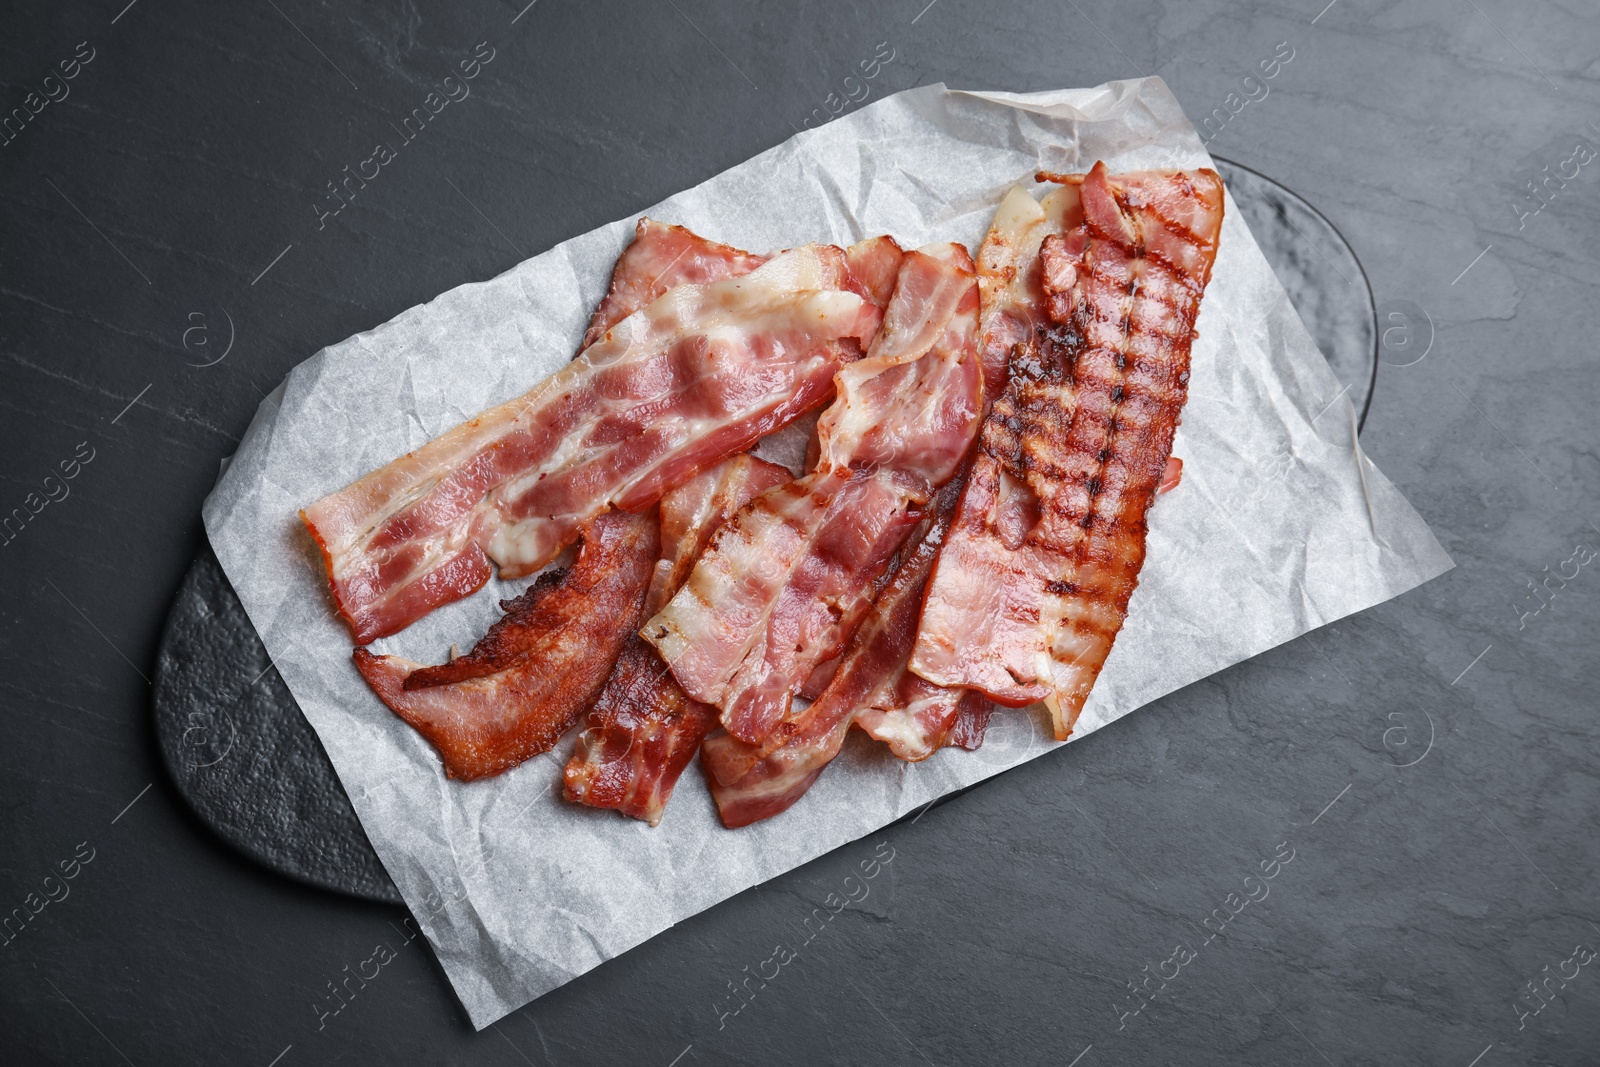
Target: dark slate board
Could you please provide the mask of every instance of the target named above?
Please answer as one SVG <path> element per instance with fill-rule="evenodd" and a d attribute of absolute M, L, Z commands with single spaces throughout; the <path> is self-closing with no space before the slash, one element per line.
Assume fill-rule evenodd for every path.
<path fill-rule="evenodd" d="M 227 843 L 267 867 L 302 882 L 371 900 L 401 902 L 398 893 L 372 848 L 322 746 L 275 669 L 209 545 L 193 563 L 172 606 L 160 646 L 154 692 L 154 715 L 165 762 L 177 787 L 201 819 Z M 1220 158 L 1216 161 L 1238 206 L 1300 314 L 1350 396 L 1363 423 L 1376 378 L 1378 329 L 1373 301 L 1365 273 L 1347 243 L 1327 219 L 1294 193 L 1248 168 Z"/>
<path fill-rule="evenodd" d="M 171 777 L 196 814 L 228 844 L 270 868 L 302 882 L 372 900 L 401 903 L 400 895 L 374 852 L 318 738 L 275 668 L 208 543 L 187 572 L 168 617 L 157 657 L 153 702 L 160 747 Z"/>

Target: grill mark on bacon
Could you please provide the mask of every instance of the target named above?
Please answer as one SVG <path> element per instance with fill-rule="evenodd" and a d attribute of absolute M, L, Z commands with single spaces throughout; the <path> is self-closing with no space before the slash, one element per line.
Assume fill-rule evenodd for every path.
<path fill-rule="evenodd" d="M 545 576 L 519 598 L 501 602 L 505 614 L 470 653 L 440 667 L 429 668 L 398 656 L 376 656 L 363 647 L 353 650 L 354 663 L 380 699 L 435 746 L 449 777 L 469 781 L 498 774 L 552 748 L 583 712 L 615 664 L 629 631 L 638 623 L 658 546 L 657 515 L 610 512 L 586 525 L 582 546 L 571 568 Z M 406 684 L 420 673 L 423 685 Z"/>
<path fill-rule="evenodd" d="M 926 698 L 942 690 L 903 671 L 915 638 L 925 579 L 961 492 L 954 479 L 940 493 L 928 515 L 922 519 L 900 550 L 891 574 L 855 632 L 830 681 L 809 706 L 781 722 L 756 743 L 746 742 L 725 731 L 707 743 L 702 760 L 719 808 L 741 805 L 746 794 L 756 790 L 770 815 L 789 807 L 805 790 L 790 788 L 782 792 L 783 805 L 770 785 L 777 777 L 795 778 L 791 772 L 801 766 L 818 771 L 838 753 L 837 733 L 870 708 L 902 709 L 907 701 Z M 952 726 L 955 705 L 961 694 L 953 692 L 950 707 Z M 912 683 L 908 692 L 900 692 L 907 677 Z"/>
<path fill-rule="evenodd" d="M 566 800 L 607 809 L 657 825 L 679 777 L 717 719 L 717 709 L 688 697 L 654 649 L 630 631 L 619 658 L 588 714 L 562 778 Z M 644 616 L 653 614 L 675 593 L 717 529 L 736 511 L 760 492 L 791 479 L 789 470 L 745 454 L 726 461 L 667 494 L 661 502 L 661 554 L 645 598 Z"/>
<path fill-rule="evenodd" d="M 770 491 L 754 501 L 723 528 L 671 604 L 643 627 L 642 636 L 658 648 L 687 693 L 722 709 L 722 724 L 746 741 L 757 742 L 788 716 L 793 695 L 816 665 L 841 649 L 868 609 L 874 587 L 906 533 L 920 519 L 918 482 L 887 472 L 853 472 L 847 469 L 820 472 Z"/>
<path fill-rule="evenodd" d="M 866 359 L 839 372 L 839 397 L 818 422 L 819 467 L 800 481 L 770 491 L 740 512 L 717 537 L 683 589 L 641 632 L 659 650 L 688 694 L 720 708 L 723 726 L 736 738 L 755 745 L 791 717 L 792 697 L 821 663 L 842 650 L 864 615 L 895 550 L 918 520 L 935 486 L 949 479 L 971 439 L 981 407 L 982 371 L 974 346 L 977 300 L 970 257 L 958 245 L 903 255 L 893 297 Z"/>
<path fill-rule="evenodd" d="M 1045 236 L 1040 249 L 1045 307 L 1052 325 L 1014 349 L 1012 380 L 984 426 L 980 453 L 948 543 L 936 562 L 912 667 L 931 681 L 980 688 L 1000 703 L 1020 705 L 1043 699 L 1050 705 L 1060 739 L 1069 733 L 1120 627 L 1144 557 L 1147 509 L 1163 481 L 1186 390 L 1193 326 L 1220 232 L 1222 186 L 1212 171 L 1176 175 L 1147 172 L 1111 178 L 1101 163 L 1080 182 L 1084 222 L 1080 230 Z M 1031 523 L 1006 523 L 1007 514 L 1037 515 Z"/>

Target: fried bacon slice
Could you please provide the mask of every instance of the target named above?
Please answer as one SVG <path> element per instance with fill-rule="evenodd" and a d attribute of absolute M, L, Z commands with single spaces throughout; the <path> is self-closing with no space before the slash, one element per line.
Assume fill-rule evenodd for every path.
<path fill-rule="evenodd" d="M 843 368 L 836 376 L 836 398 L 817 421 L 818 469 L 887 469 L 918 477 L 934 488 L 952 479 L 976 431 L 983 400 L 982 367 L 974 357 L 978 295 L 971 257 L 963 246 L 951 244 L 903 254 L 893 295 L 866 358 Z"/>
<path fill-rule="evenodd" d="M 589 713 L 564 773 L 564 795 L 568 801 L 605 808 L 657 825 L 678 778 L 717 719 L 717 709 L 689 698 L 652 648 L 630 631 L 616 664 Z M 789 470 L 746 454 L 729 459 L 664 495 L 660 505 L 661 555 L 645 598 L 644 614 L 653 614 L 678 590 L 714 532 L 755 495 L 792 479 Z"/>
<path fill-rule="evenodd" d="M 809 244 L 777 255 L 746 275 L 673 287 L 615 324 L 568 366 L 521 397 L 491 409 L 305 509 L 300 515 L 322 551 L 335 602 L 359 644 L 396 632 L 437 607 L 473 593 L 488 580 L 493 559 L 506 579 L 533 573 L 575 539 L 584 523 L 611 506 L 640 511 L 703 468 L 740 451 L 829 398 L 835 372 L 858 355 L 876 332 L 882 311 L 851 288 L 862 286 L 842 249 Z"/>
<path fill-rule="evenodd" d="M 1065 234 L 1082 223 L 1082 212 L 1076 176 L 1061 176 L 1064 183 L 1037 200 L 1019 185 L 1012 188 L 1000 204 L 977 257 L 981 302 L 978 345 L 985 372 L 986 394 L 992 406 L 1009 382 L 1011 356 L 1018 345 L 1031 343 L 1037 329 L 1047 325 L 1043 312 L 1045 297 L 1039 259 L 1040 246 L 1047 236 Z"/>
<path fill-rule="evenodd" d="M 851 651 L 853 674 L 871 681 L 871 692 L 864 692 L 856 702 L 855 724 L 876 740 L 886 743 L 895 757 L 912 762 L 925 760 L 949 741 L 964 707 L 969 708 L 969 723 L 963 737 L 971 748 L 981 744 L 982 729 L 976 720 L 976 705 L 989 706 L 987 699 L 960 689 L 942 687 L 913 674 L 909 668 L 927 582 L 934 560 L 949 530 L 965 481 L 958 478 L 942 489 L 928 529 L 875 602 L 871 618 L 861 627 Z"/>
<path fill-rule="evenodd" d="M 708 240 L 683 227 L 641 217 L 636 225 L 634 240 L 623 251 L 614 268 L 608 293 L 594 311 L 579 352 L 602 340 L 608 329 L 679 284 L 705 284 L 751 273 L 768 258 Z"/>
<path fill-rule="evenodd" d="M 1020 706 L 1043 699 L 1051 710 L 1057 738 L 1066 739 L 1121 626 L 1144 559 L 1147 511 L 1168 467 L 1172 441 L 1186 395 L 1194 327 L 1217 248 L 1223 211 L 1223 185 L 1213 170 L 1136 172 L 1112 177 L 1101 162 L 1085 177 L 1040 175 L 1080 194 L 1081 225 L 1042 237 L 1038 261 L 1043 314 L 1036 330 L 1014 343 L 1008 387 L 983 425 L 979 451 L 950 535 L 935 562 L 911 665 L 914 672 L 937 684 L 978 689 L 999 703 Z"/>
<path fill-rule="evenodd" d="M 849 714 L 814 718 L 809 727 L 767 756 L 748 761 L 748 745 L 722 730 L 708 736 L 701 748 L 702 765 L 722 823 L 731 830 L 783 813 L 803 796 L 840 751 L 851 722 Z M 716 775 L 725 764 L 749 768 L 734 783 L 725 786 Z"/>
<path fill-rule="evenodd" d="M 943 747 L 958 747 L 971 751 L 981 747 L 995 706 L 984 693 L 974 690 L 961 690 L 962 696 L 957 705 L 955 723 L 943 741 Z"/>
<path fill-rule="evenodd" d="M 583 529 L 581 548 L 571 568 L 547 572 L 518 598 L 502 602 L 503 615 L 470 652 L 433 668 L 396 656 L 378 656 L 358 647 L 353 654 L 357 668 L 381 700 L 436 747 L 449 777 L 470 780 L 496 775 L 552 747 L 577 720 L 611 672 L 627 636 L 640 619 L 659 543 L 659 521 L 653 511 L 637 514 L 610 511 L 590 521 Z"/>
<path fill-rule="evenodd" d="M 661 509 L 661 552 L 645 602 L 646 619 L 659 611 L 683 584 L 715 534 L 727 520 L 759 494 L 793 479 L 789 468 L 746 454 L 737 455 L 699 474 L 662 498 Z"/>
<path fill-rule="evenodd" d="M 584 721 L 571 757 L 563 770 L 563 795 L 568 802 L 612 810 L 657 826 L 679 777 L 717 721 L 716 709 L 692 699 L 678 685 L 654 649 L 630 633 L 616 663 Z"/>
<path fill-rule="evenodd" d="M 892 237 L 882 235 L 865 239 L 851 246 L 846 252 L 849 275 L 847 287 L 881 309 L 888 306 L 894 293 L 905 252 Z"/>
<path fill-rule="evenodd" d="M 809 707 L 782 724 L 758 744 L 748 744 L 721 730 L 710 734 L 702 748 L 702 765 L 723 823 L 733 829 L 781 813 L 800 799 L 839 752 L 851 723 L 888 745 L 901 760 L 921 761 L 941 747 L 955 745 L 971 750 L 981 746 L 993 704 L 979 692 L 939 687 L 909 672 L 908 662 L 915 639 L 926 580 L 961 496 L 962 478 L 956 477 L 940 490 L 934 506 L 902 548 L 896 567 L 840 661 L 830 684 Z"/>
<path fill-rule="evenodd" d="M 961 692 L 941 689 L 904 670 L 915 638 L 924 582 L 960 495 L 957 480 L 943 488 L 933 510 L 922 520 L 900 552 L 897 564 L 840 660 L 829 684 L 809 706 L 784 720 L 758 743 L 748 743 L 723 730 L 711 734 L 702 746 L 702 765 L 723 822 L 732 829 L 785 811 L 806 792 L 839 751 L 850 724 L 874 709 L 903 709 L 911 702 L 950 696 L 948 720 L 941 727 L 941 742 L 954 726 Z"/>
<path fill-rule="evenodd" d="M 935 488 L 951 478 L 975 431 L 982 401 L 982 375 L 974 344 L 978 298 L 970 257 L 957 245 L 903 255 L 892 300 L 868 356 L 838 375 L 838 398 L 818 423 L 818 465 L 810 475 L 754 499 L 720 531 L 682 589 L 640 632 L 657 647 L 687 694 L 720 709 L 722 725 L 736 738 L 755 745 L 789 717 L 794 695 L 821 664 L 841 652 L 864 616 L 900 544 L 921 518 Z"/>
<path fill-rule="evenodd" d="M 840 651 L 869 607 L 878 581 L 902 541 L 919 519 L 926 490 L 917 480 L 886 471 L 844 470 L 821 471 L 766 492 L 737 514 L 721 531 L 673 600 L 640 631 L 644 639 L 656 647 L 688 694 L 720 708 L 723 724 L 748 741 L 757 742 L 787 717 L 793 696 L 818 664 Z"/>
<path fill-rule="evenodd" d="M 807 710 L 773 731 L 760 745 L 750 745 L 722 731 L 711 734 L 702 749 L 702 764 L 724 824 L 733 829 L 781 813 L 798 801 L 837 755 L 850 723 L 887 745 L 895 756 L 910 763 L 925 760 L 940 748 L 953 746 L 971 750 L 981 747 L 993 709 L 992 701 L 979 690 L 940 687 L 910 672 L 909 661 L 916 638 L 927 579 L 964 491 L 965 471 L 940 490 L 934 510 L 902 548 L 902 558 L 833 672 L 833 682 Z M 1171 459 L 1159 493 L 1176 485 L 1182 462 Z"/>

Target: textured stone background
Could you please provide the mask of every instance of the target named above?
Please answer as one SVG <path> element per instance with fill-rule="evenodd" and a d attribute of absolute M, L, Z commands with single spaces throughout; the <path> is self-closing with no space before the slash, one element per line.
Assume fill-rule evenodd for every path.
<path fill-rule="evenodd" d="M 1535 1001 L 1527 983 L 1566 971 L 1580 942 L 1600 949 L 1593 629 L 1600 617 L 1600 558 L 1539 601 L 1528 588 L 1600 540 L 1592 334 L 1600 159 L 1550 186 L 1538 215 L 1523 183 L 1600 138 L 1600 15 L 1573 0 L 1260 3 L 742 3 L 438 3 L 355 6 L 284 0 L 239 4 L 115 0 L 0 10 L 0 104 L 17 108 L 86 39 L 95 57 L 0 152 L 0 515 L 20 506 L 85 441 L 94 458 L 0 552 L 4 716 L 0 909 L 44 907 L 0 948 L 0 998 L 9 1054 L 44 1063 L 780 1063 L 1587 1064 L 1600 1048 L 1600 959 Z M 872 96 L 926 82 L 1026 91 L 1159 73 L 1200 120 L 1285 41 L 1295 57 L 1223 127 L 1212 148 L 1287 183 L 1331 217 L 1362 258 L 1391 331 L 1364 447 L 1433 525 L 1459 567 L 1420 590 L 1195 685 L 1088 739 L 705 913 L 475 1035 L 424 945 L 404 941 L 402 909 L 341 899 L 269 874 L 220 845 L 187 811 L 160 768 L 146 684 L 165 612 L 201 538 L 198 506 L 262 396 L 305 355 L 417 303 L 692 184 L 788 137 L 883 41 L 896 55 L 871 84 Z M 465 101 L 454 104 L 321 231 L 311 204 L 482 40 L 498 50 Z M 802 921 L 880 846 L 893 860 L 810 942 Z M 1284 865 L 1217 937 L 1201 925 L 1283 842 Z M 364 966 L 381 942 L 394 957 L 335 1015 L 326 985 Z M 780 942 L 797 954 L 741 1011 L 729 985 L 760 969 Z M 1174 967 L 1176 945 L 1194 955 L 1145 1008 L 1129 985 Z M 44 880 L 77 854 L 71 881 Z"/>

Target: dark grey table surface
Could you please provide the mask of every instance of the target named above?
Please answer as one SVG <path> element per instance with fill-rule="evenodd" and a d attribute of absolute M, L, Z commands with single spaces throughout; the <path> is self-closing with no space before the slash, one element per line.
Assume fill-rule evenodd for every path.
<path fill-rule="evenodd" d="M 1308 3 L 744 3 L 345 4 L 114 0 L 0 8 L 0 190 L 0 499 L 4 723 L 0 1058 L 19 1063 L 691 1063 L 1582 1064 L 1600 1060 L 1600 911 L 1596 713 L 1600 456 L 1593 332 L 1600 230 L 1600 13 L 1577 0 L 1315 0 Z M 192 817 L 162 770 L 151 725 L 149 681 L 162 619 L 202 537 L 198 507 L 264 394 L 315 349 L 708 177 L 782 140 L 856 88 L 843 82 L 883 45 L 895 54 L 869 85 L 873 97 L 922 83 L 1032 91 L 1156 73 L 1215 134 L 1212 149 L 1288 184 L 1328 215 L 1362 258 L 1389 333 L 1363 445 L 1430 522 L 1459 566 L 1427 586 L 1194 685 L 1095 735 L 704 913 L 475 1034 L 426 946 L 399 933 L 404 911 L 304 888 L 236 856 Z M 334 217 L 326 192 L 483 41 L 495 52 L 472 86 Z M 743 984 L 865 858 L 894 858 L 776 980 Z M 329 994 L 383 944 L 394 958 L 341 1002 Z M 1245 77 L 1292 50 L 1268 82 Z"/>

